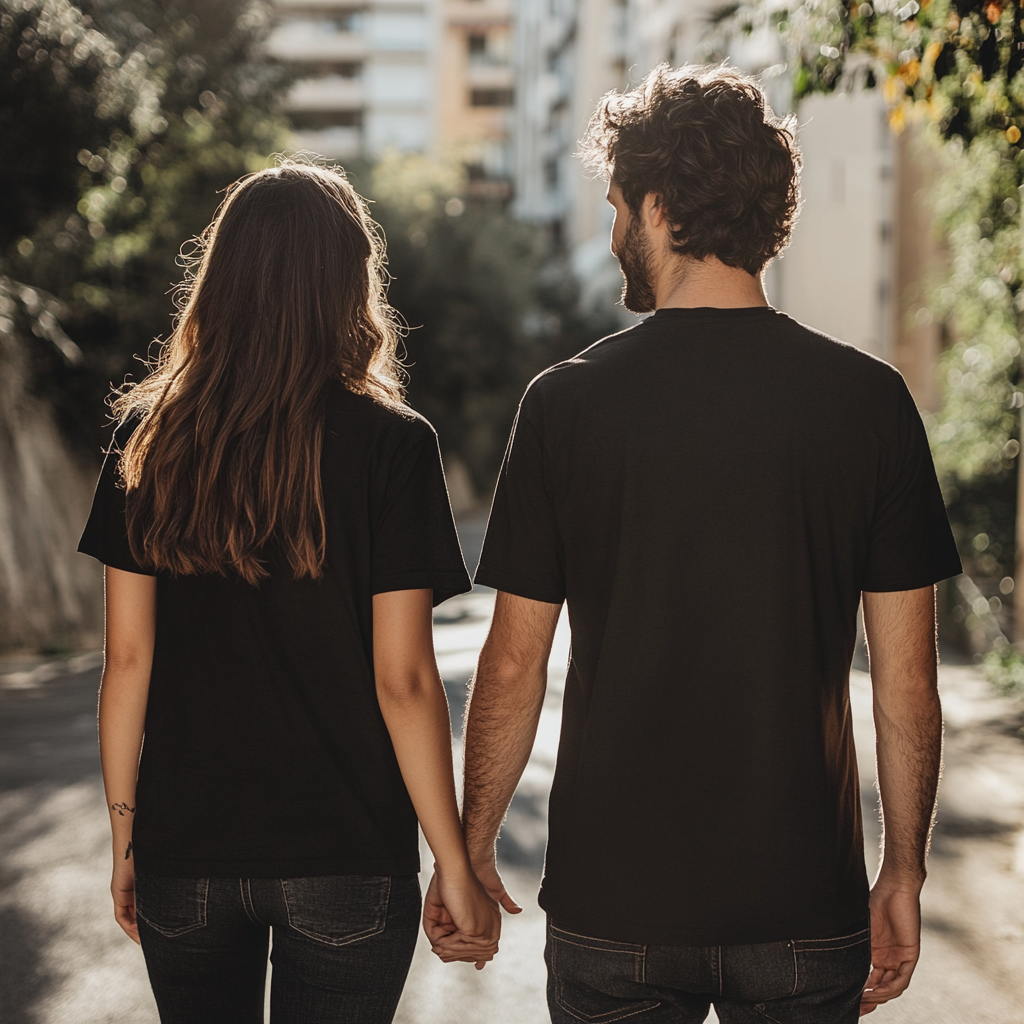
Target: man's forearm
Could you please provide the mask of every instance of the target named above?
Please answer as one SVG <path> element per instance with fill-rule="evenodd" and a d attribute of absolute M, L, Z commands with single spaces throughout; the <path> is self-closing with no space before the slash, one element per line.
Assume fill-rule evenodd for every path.
<path fill-rule="evenodd" d="M 470 857 L 476 867 L 493 866 L 494 844 L 517 785 L 530 757 L 546 689 L 547 665 L 561 605 L 537 601 L 498 591 L 490 632 L 482 648 L 467 710 L 464 734 L 465 778 L 463 801 L 463 828 Z"/>
<path fill-rule="evenodd" d="M 941 765 L 942 741 L 941 707 L 938 693 L 935 600 L 934 586 L 910 591 L 863 593 L 863 609 L 873 694 L 877 767 L 883 830 L 883 857 L 879 876 L 891 888 L 910 889 L 922 885 Z"/>
<path fill-rule="evenodd" d="M 926 689 L 912 701 L 902 700 L 898 705 L 887 707 L 884 701 L 876 698 L 874 708 L 878 781 L 882 813 L 883 843 L 881 874 L 890 879 L 911 884 L 921 884 L 925 876 L 925 863 L 934 816 L 936 796 L 942 762 L 942 720 L 939 696 L 935 690 Z"/>
<path fill-rule="evenodd" d="M 465 773 L 463 803 L 463 828 L 471 860 L 481 864 L 492 858 L 496 839 L 520 778 L 528 762 L 536 734 L 546 686 L 546 666 L 523 671 L 488 657 L 490 653 L 485 646 L 473 684 L 465 725 Z"/>

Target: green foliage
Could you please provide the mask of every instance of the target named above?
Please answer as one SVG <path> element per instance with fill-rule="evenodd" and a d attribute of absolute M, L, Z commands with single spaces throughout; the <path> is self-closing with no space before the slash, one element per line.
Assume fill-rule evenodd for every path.
<path fill-rule="evenodd" d="M 1021 407 L 1024 403 L 1020 370 L 1020 315 L 1024 307 L 1024 257 L 1019 190 L 1024 178 L 1024 155 L 1021 150 L 1024 113 L 1024 35 L 1019 4 L 962 0 L 877 0 L 873 3 L 814 0 L 782 7 L 765 0 L 741 6 L 717 31 L 720 40 L 737 33 L 775 32 L 780 38 L 796 99 L 810 93 L 880 87 L 894 132 L 913 124 L 933 152 L 938 168 L 931 194 L 937 229 L 945 239 L 949 260 L 948 274 L 933 286 L 924 315 L 945 323 L 952 343 L 940 359 L 943 406 L 929 424 L 936 462 L 970 569 L 995 578 L 1014 571 L 1014 510 Z M 974 541 L 981 536 L 992 542 L 977 549 Z M 977 556 L 980 549 L 988 554 L 984 566 Z"/>
<path fill-rule="evenodd" d="M 552 256 L 548 240 L 538 228 L 511 219 L 501 205 L 468 198 L 460 166 L 392 152 L 382 159 L 369 176 L 367 194 L 375 200 L 373 212 L 386 233 L 392 281 L 388 297 L 411 327 L 406 340 L 410 403 L 437 427 L 446 456 L 456 455 L 466 463 L 478 491 L 490 493 L 520 398 L 529 380 L 546 367 L 573 354 L 619 326 L 609 320 L 583 320 L 576 312 L 576 290 L 567 268 Z"/>
<path fill-rule="evenodd" d="M 994 648 L 985 656 L 983 664 L 986 676 L 995 689 L 1004 696 L 1017 698 L 1024 697 L 1024 656 L 1015 646 L 1008 645 Z"/>
<path fill-rule="evenodd" d="M 182 241 L 199 232 L 211 218 L 220 190 L 240 175 L 264 165 L 283 140 L 283 122 L 267 113 L 284 82 L 283 74 L 259 56 L 258 47 L 269 21 L 263 0 L 165 0 L 69 2 L 65 0 L 0 0 L 0 124 L 9 151 L 16 155 L 0 164 L 0 274 L 50 293 L 63 304 L 62 323 L 85 355 L 77 364 L 43 340 L 33 348 L 35 389 L 52 400 L 67 430 L 94 450 L 102 400 L 112 381 L 120 381 L 130 369 L 133 354 L 146 351 L 152 337 L 168 333 L 173 305 L 167 293 L 182 274 L 176 258 Z"/>

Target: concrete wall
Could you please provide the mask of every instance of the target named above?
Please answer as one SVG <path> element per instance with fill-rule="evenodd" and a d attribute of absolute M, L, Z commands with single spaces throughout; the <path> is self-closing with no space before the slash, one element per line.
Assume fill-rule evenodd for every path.
<path fill-rule="evenodd" d="M 75 550 L 89 510 L 98 464 L 86 467 L 69 450 L 57 428 L 49 407 L 27 391 L 27 342 L 18 327 L 27 320 L 21 288 L 0 280 L 0 648 L 67 648 L 99 646 L 102 629 L 102 589 L 100 565 Z"/>

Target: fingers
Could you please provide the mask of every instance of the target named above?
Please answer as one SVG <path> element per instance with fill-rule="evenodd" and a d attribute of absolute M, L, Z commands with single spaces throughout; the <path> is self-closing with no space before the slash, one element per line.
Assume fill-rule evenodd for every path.
<path fill-rule="evenodd" d="M 861 1015 L 871 1012 L 880 1005 L 901 995 L 908 988 L 916 963 L 916 959 L 904 961 L 894 968 L 879 966 L 873 967 L 866 984 L 861 1003 Z"/>
<path fill-rule="evenodd" d="M 466 935 L 458 931 L 431 944 L 432 952 L 444 962 L 467 962 L 476 964 L 478 969 L 482 969 L 483 964 L 492 960 L 498 951 L 498 942 L 495 938 L 489 941 L 481 936 Z"/>
<path fill-rule="evenodd" d="M 114 913 L 115 919 L 124 932 L 137 944 L 141 944 L 139 936 L 134 904 L 128 904 L 115 902 L 114 907 Z"/>
<path fill-rule="evenodd" d="M 506 890 L 502 889 L 501 893 L 496 898 L 499 903 L 505 911 L 511 914 L 517 914 L 522 912 L 522 908 L 516 903 Z"/>

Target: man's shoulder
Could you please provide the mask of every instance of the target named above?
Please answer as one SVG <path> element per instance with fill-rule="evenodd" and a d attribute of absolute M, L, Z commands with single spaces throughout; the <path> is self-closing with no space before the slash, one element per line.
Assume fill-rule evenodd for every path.
<path fill-rule="evenodd" d="M 866 381 L 875 381 L 880 386 L 899 386 L 903 380 L 901 373 L 890 363 L 880 356 L 794 319 L 786 314 L 780 312 L 779 317 L 785 319 L 788 337 L 803 351 L 798 354 L 812 365 L 816 363 L 835 373 L 851 374 Z"/>
<path fill-rule="evenodd" d="M 549 367 L 537 375 L 527 387 L 523 402 L 542 402 L 550 398 L 560 398 L 582 387 L 595 375 L 603 372 L 629 347 L 640 324 L 636 324 L 600 339 L 573 356 Z"/>

